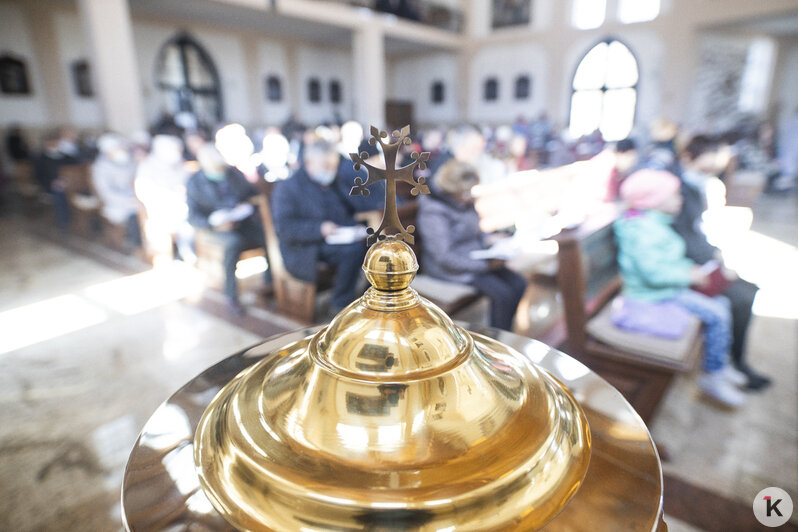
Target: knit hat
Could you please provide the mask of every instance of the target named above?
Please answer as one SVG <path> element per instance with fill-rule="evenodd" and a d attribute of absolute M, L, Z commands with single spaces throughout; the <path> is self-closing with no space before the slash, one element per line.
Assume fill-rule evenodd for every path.
<path fill-rule="evenodd" d="M 679 190 L 681 184 L 679 178 L 669 172 L 658 170 L 644 169 L 635 172 L 623 181 L 620 188 L 620 196 L 627 204 L 629 208 L 643 210 L 656 208 L 662 205 L 668 198 Z"/>

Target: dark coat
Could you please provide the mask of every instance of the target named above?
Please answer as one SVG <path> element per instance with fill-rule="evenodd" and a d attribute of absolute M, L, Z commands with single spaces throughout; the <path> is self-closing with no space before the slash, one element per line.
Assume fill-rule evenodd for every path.
<path fill-rule="evenodd" d="M 686 246 L 686 257 L 697 263 L 702 264 L 713 259 L 719 249 L 710 244 L 700 225 L 703 213 L 706 209 L 706 203 L 703 193 L 699 189 L 682 179 L 681 190 L 683 201 L 682 207 L 672 224 L 673 229 L 682 237 Z"/>
<path fill-rule="evenodd" d="M 320 250 L 324 242 L 320 227 L 322 222 L 331 221 L 342 226 L 351 226 L 356 224 L 354 217 L 356 211 L 347 193 L 343 194 L 344 185 L 337 182 L 339 178 L 329 187 L 325 187 L 311 180 L 304 168 L 299 168 L 291 178 L 276 183 L 272 199 L 272 211 L 281 253 L 286 267 L 291 274 L 300 279 L 315 283 Z"/>
<path fill-rule="evenodd" d="M 190 177 L 186 185 L 186 200 L 189 212 L 188 217 L 190 225 L 199 228 L 211 228 L 208 218 L 215 210 L 232 208 L 239 204 L 247 201 L 257 193 L 257 189 L 250 183 L 246 179 L 240 171 L 233 167 L 228 167 L 226 171 L 226 179 L 219 181 L 214 181 L 207 178 L 205 173 L 201 170 Z"/>
<path fill-rule="evenodd" d="M 459 283 L 470 283 L 477 274 L 488 271 L 488 261 L 469 258 L 470 251 L 485 249 L 483 235 L 479 227 L 479 217 L 473 205 L 460 203 L 438 189 L 433 179 L 430 185 L 431 194 L 419 197 L 418 225 L 422 250 L 422 263 L 425 273 L 433 277 Z"/>

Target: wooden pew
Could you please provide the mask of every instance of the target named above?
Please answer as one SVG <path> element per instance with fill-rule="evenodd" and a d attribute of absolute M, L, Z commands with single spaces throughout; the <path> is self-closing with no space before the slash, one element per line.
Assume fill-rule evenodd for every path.
<path fill-rule="evenodd" d="M 612 226 L 617 213 L 609 207 L 606 211 L 590 218 L 576 229 L 564 231 L 555 237 L 559 245 L 557 284 L 562 297 L 567 337 L 562 348 L 569 354 L 580 360 L 620 390 L 647 423 L 652 419 L 675 375 L 692 371 L 704 348 L 699 320 L 692 322 L 683 338 L 677 341 L 664 339 L 623 331 L 613 326 L 610 320 L 611 303 L 621 288 L 616 257 L 617 251 Z"/>
<path fill-rule="evenodd" d="M 270 204 L 272 183 L 260 182 L 260 192 L 257 198 L 257 203 L 262 220 L 266 241 L 266 253 L 270 269 L 275 297 L 279 311 L 288 316 L 303 323 L 309 324 L 313 323 L 315 312 L 316 285 L 296 278 L 286 269 L 281 253 Z"/>
<path fill-rule="evenodd" d="M 89 164 L 64 165 L 59 171 L 60 177 L 65 181 L 65 192 L 70 211 L 70 229 L 82 238 L 92 238 L 94 222 L 99 215 L 100 207 L 100 201 L 94 193 L 91 181 L 91 168 Z"/>

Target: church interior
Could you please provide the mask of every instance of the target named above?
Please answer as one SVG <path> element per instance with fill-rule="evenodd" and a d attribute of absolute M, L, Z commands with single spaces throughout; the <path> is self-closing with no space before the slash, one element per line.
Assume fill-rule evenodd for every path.
<path fill-rule="evenodd" d="M 125 0 L 0 0 L 0 495 L 0 529 L 10 531 L 235 530 L 219 501 L 200 490 L 190 452 L 162 462 L 175 493 L 148 495 L 146 506 L 133 495 L 134 458 L 156 423 L 190 423 L 163 415 L 179 395 L 259 341 L 294 331 L 312 334 L 365 306 L 401 314 L 404 303 L 369 264 L 373 250 L 395 243 L 411 251 L 413 297 L 455 321 L 446 331 L 467 331 L 565 353 L 552 379 L 565 387 L 587 374 L 624 399 L 657 460 L 658 512 L 653 527 L 633 520 L 605 521 L 609 506 L 623 516 L 621 496 L 569 527 L 558 517 L 543 530 L 669 530 L 673 532 L 770 530 L 756 509 L 763 490 L 776 486 L 798 501 L 798 8 L 795 0 Z M 346 395 L 346 409 L 371 423 L 377 412 L 416 408 L 392 383 L 380 385 L 381 402 Z M 276 527 L 267 530 L 529 530 L 528 526 L 415 526 L 401 516 L 391 525 Z M 398 371 L 407 362 L 375 350 L 359 357 L 354 372 Z M 384 336 L 406 346 L 416 317 Z M 798 530 L 798 513 L 789 512 L 775 530 Z M 363 435 L 373 446 L 397 435 L 382 431 Z M 219 387 L 191 396 L 207 407 Z M 367 444 L 344 431 L 339 439 L 351 447 Z M 596 442 L 605 434 L 588 416 Z M 205 492 L 209 475 L 197 461 Z"/>

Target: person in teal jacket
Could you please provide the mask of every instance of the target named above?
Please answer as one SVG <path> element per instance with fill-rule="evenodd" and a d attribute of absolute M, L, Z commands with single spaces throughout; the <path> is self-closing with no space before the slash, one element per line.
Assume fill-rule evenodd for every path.
<path fill-rule="evenodd" d="M 645 310 L 647 303 L 652 311 L 655 305 L 665 302 L 675 303 L 700 319 L 704 325 L 704 345 L 703 372 L 699 379 L 699 386 L 702 392 L 727 406 L 738 407 L 744 403 L 745 396 L 737 387 L 746 385 L 748 378 L 728 364 L 731 341 L 731 314 L 728 300 L 722 296 L 710 297 L 690 289 L 690 286 L 701 286 L 709 280 L 698 265 L 686 257 L 684 240 L 671 228 L 673 217 L 681 209 L 680 179 L 669 172 L 645 169 L 636 172 L 623 181 L 620 190 L 621 199 L 626 203 L 627 210 L 613 225 L 619 249 L 618 257 L 623 285 L 623 297 Z"/>

